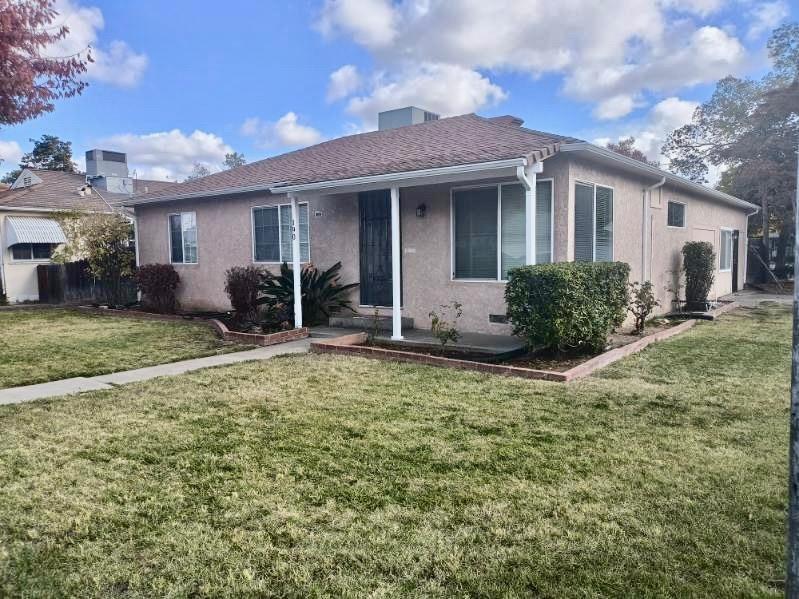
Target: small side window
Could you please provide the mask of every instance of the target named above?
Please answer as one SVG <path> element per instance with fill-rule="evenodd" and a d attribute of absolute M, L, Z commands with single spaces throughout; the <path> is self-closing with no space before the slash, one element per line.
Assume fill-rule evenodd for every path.
<path fill-rule="evenodd" d="M 681 203 L 669 201 L 668 203 L 667 216 L 667 225 L 671 227 L 685 228 L 685 205 Z"/>

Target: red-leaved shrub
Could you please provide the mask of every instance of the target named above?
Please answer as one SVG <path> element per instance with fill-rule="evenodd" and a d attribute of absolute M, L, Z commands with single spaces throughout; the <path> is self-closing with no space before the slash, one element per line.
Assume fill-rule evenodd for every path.
<path fill-rule="evenodd" d="M 135 276 L 137 286 L 142 295 L 142 305 L 147 309 L 159 313 L 174 313 L 178 306 L 175 293 L 180 281 L 179 275 L 171 264 L 148 264 L 138 267 Z"/>

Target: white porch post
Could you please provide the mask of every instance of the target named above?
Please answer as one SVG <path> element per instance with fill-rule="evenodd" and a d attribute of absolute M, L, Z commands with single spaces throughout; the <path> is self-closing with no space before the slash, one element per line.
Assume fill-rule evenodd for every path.
<path fill-rule="evenodd" d="M 527 180 L 522 182 L 525 187 L 525 233 L 526 249 L 525 264 L 531 265 L 536 263 L 536 257 L 535 253 L 536 247 L 536 205 L 537 201 L 536 194 L 537 174 L 543 171 L 541 162 L 536 162 L 526 169 L 525 178 Z"/>
<path fill-rule="evenodd" d="M 294 194 L 289 194 L 291 205 L 292 233 L 292 258 L 293 280 L 294 307 L 295 321 L 295 328 L 302 328 L 303 322 L 301 288 L 301 261 L 300 250 L 299 227 L 299 213 L 297 199 Z"/>
<path fill-rule="evenodd" d="M 392 340 L 402 340 L 401 301 L 401 279 L 400 214 L 399 187 L 393 185 L 390 190 L 391 204 L 391 229 L 392 253 Z"/>

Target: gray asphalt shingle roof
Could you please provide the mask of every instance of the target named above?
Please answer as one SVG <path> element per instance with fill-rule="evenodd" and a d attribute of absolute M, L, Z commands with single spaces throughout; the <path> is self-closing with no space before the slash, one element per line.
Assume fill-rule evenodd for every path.
<path fill-rule="evenodd" d="M 5 207 L 18 208 L 33 208 L 53 210 L 68 210 L 79 209 L 97 211 L 109 211 L 109 205 L 116 207 L 131 199 L 129 195 L 111 193 L 94 188 L 90 194 L 81 196 L 78 191 L 87 182 L 84 174 L 36 169 L 27 169 L 37 176 L 42 182 L 23 188 L 0 191 L 0 211 Z M 145 188 L 150 192 L 156 192 L 168 186 L 174 186 L 174 183 L 142 180 L 134 180 L 134 193 L 144 193 Z"/>
<path fill-rule="evenodd" d="M 192 194 L 198 196 L 230 189 L 281 184 L 299 184 L 419 170 L 524 157 L 543 158 L 555 152 L 559 144 L 580 141 L 573 138 L 527 129 L 511 117 L 484 118 L 474 114 L 467 114 L 389 130 L 375 131 L 338 138 L 170 187 L 138 196 L 130 204 Z"/>

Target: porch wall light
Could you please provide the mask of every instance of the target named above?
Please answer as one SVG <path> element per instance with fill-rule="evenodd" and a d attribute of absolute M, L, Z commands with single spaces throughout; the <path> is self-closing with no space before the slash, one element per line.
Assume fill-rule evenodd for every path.
<path fill-rule="evenodd" d="M 425 204 L 421 204 L 417 206 L 416 211 L 416 216 L 419 218 L 424 218 L 426 213 L 426 206 Z"/>

